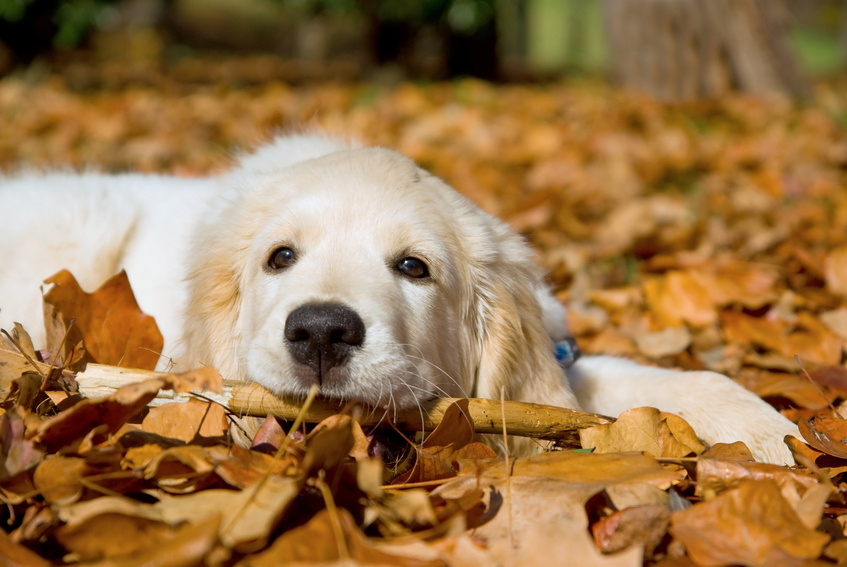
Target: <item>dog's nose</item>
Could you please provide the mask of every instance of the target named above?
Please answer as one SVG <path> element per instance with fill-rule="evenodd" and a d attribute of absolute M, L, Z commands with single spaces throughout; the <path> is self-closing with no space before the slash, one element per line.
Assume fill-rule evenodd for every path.
<path fill-rule="evenodd" d="M 342 365 L 355 349 L 363 344 L 365 336 L 365 326 L 361 318 L 355 311 L 340 303 L 310 303 L 302 306 L 291 312 L 287 318 L 284 329 L 284 336 L 289 350 L 294 359 L 312 369 L 317 375 L 320 382 L 331 368 Z"/>

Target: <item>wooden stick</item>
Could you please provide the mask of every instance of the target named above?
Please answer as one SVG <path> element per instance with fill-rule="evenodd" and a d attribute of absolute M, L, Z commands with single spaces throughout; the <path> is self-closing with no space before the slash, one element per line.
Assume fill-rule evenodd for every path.
<path fill-rule="evenodd" d="M 503 406 L 508 434 L 550 440 L 571 438 L 575 430 L 612 422 L 612 418 L 570 409 L 531 403 L 508 401 Z M 202 395 L 219 403 L 237 415 L 264 416 L 271 414 L 289 421 L 296 417 L 300 409 L 300 400 L 279 398 L 255 383 L 224 380 L 223 394 L 202 391 Z M 448 407 L 454 402 L 455 398 L 442 398 L 422 403 L 420 407 L 407 408 L 396 412 L 373 409 L 366 410 L 358 420 L 365 426 L 392 421 L 399 429 L 431 431 L 440 423 Z M 164 377 L 166 373 L 123 368 L 89 363 L 85 371 L 75 375 L 81 394 L 87 397 L 108 396 L 123 385 L 147 379 Z M 502 433 L 501 401 L 474 398 L 469 400 L 469 415 L 478 433 Z M 318 399 L 312 405 L 306 418 L 308 422 L 318 422 L 339 412 L 344 407 L 336 402 Z M 173 401 L 187 401 L 193 394 L 175 394 L 171 391 L 161 391 L 150 405 L 156 406 Z"/>

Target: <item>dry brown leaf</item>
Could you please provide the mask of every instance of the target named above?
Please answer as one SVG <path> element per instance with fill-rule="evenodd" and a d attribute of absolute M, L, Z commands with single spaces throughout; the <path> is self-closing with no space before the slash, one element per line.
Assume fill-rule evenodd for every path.
<path fill-rule="evenodd" d="M 34 444 L 24 438 L 24 421 L 16 411 L 9 411 L 0 416 L 0 480 L 4 480 L 30 468 L 39 463 L 43 458 L 43 452 L 36 448 Z"/>
<path fill-rule="evenodd" d="M 142 422 L 142 429 L 146 432 L 189 443 L 196 442 L 202 444 L 208 444 L 215 441 L 221 442 L 228 432 L 228 422 L 226 416 L 226 411 L 220 404 L 193 398 L 184 403 L 175 402 L 162 405 L 149 411 Z"/>
<path fill-rule="evenodd" d="M 246 450 L 234 444 L 230 449 L 230 457 L 219 461 L 215 464 L 215 473 L 231 486 L 239 488 L 245 488 L 255 483 L 267 474 L 283 474 L 291 464 L 290 460 L 284 458 L 276 460 L 270 455 L 252 450 Z"/>
<path fill-rule="evenodd" d="M 736 564 L 765 567 L 776 554 L 784 553 L 795 558 L 813 559 L 818 557 L 829 540 L 829 536 L 805 527 L 789 504 L 784 500 L 777 485 L 771 481 L 748 481 L 710 501 L 673 514 L 670 531 L 673 536 L 684 543 L 689 556 L 702 567 Z"/>
<path fill-rule="evenodd" d="M 643 407 L 630 410 L 621 414 L 614 423 L 596 426 L 580 430 L 580 440 L 583 448 L 593 448 L 596 453 L 612 453 L 630 451 L 642 451 L 658 457 L 682 457 L 692 454 L 700 454 L 706 449 L 689 425 L 681 418 L 673 414 L 664 413 L 654 408 Z"/>
<path fill-rule="evenodd" d="M 201 563 L 205 558 L 209 558 L 218 539 L 219 523 L 219 518 L 212 517 L 196 524 L 188 524 L 176 529 L 171 537 L 141 550 L 137 553 L 116 558 L 111 558 L 90 564 L 94 567 L 146 567 L 152 565 L 159 567 L 192 567 Z"/>
<path fill-rule="evenodd" d="M 302 465 L 306 476 L 311 476 L 320 469 L 328 470 L 333 468 L 346 458 L 350 450 L 354 447 L 355 441 L 353 430 L 354 425 L 358 427 L 349 415 L 335 415 L 320 422 L 306 438 L 306 452 Z"/>
<path fill-rule="evenodd" d="M 399 536 L 408 535 L 410 528 L 419 529 L 431 528 L 437 524 L 437 518 L 429 493 L 421 489 L 411 489 L 387 493 L 385 497 L 380 500 L 378 510 L 374 510 L 378 515 L 382 530 L 388 536 Z"/>
<path fill-rule="evenodd" d="M 817 387 L 804 377 L 794 374 L 777 373 L 764 371 L 742 373 L 739 379 L 740 383 L 760 397 L 782 396 L 788 399 L 801 408 L 816 409 L 827 407 L 828 401 L 826 397 L 822 395 Z"/>
<path fill-rule="evenodd" d="M 76 321 L 69 331 L 67 343 L 74 346 L 81 338 L 84 342 L 87 354 L 96 362 L 133 368 L 152 369 L 156 366 L 164 342 L 152 317 L 141 312 L 134 298 L 125 272 L 121 272 L 107 281 L 97 290 L 90 294 L 83 291 L 69 271 L 64 270 L 46 279 L 45 283 L 54 285 L 44 294 L 45 322 L 48 327 L 48 336 L 54 337 L 50 347 L 55 352 L 72 319 Z"/>
<path fill-rule="evenodd" d="M 847 459 L 847 419 L 832 417 L 821 417 L 810 421 L 803 419 L 797 424 L 801 434 L 806 442 L 814 448 L 827 454 L 843 459 Z"/>
<path fill-rule="evenodd" d="M 67 550 L 78 555 L 84 561 L 96 560 L 106 557 L 114 558 L 135 555 L 176 536 L 174 529 L 166 523 L 142 517 L 109 512 L 90 518 L 87 522 L 63 526 L 56 531 L 56 538 Z"/>
<path fill-rule="evenodd" d="M 0 333 L 0 401 L 4 401 L 9 399 L 14 381 L 27 371 L 36 371 L 31 360 L 37 363 L 38 358 L 32 346 L 31 340 L 26 331 L 16 322 L 11 334 L 18 344 L 13 343 L 4 335 Z M 23 352 L 19 348 L 23 349 Z"/>
<path fill-rule="evenodd" d="M 104 424 L 110 432 L 115 432 L 128 420 L 140 412 L 156 395 L 165 384 L 165 380 L 147 380 L 122 387 L 110 396 L 96 399 L 83 399 L 70 408 L 43 422 L 31 436 L 52 451 L 84 436 L 92 429 Z"/>
<path fill-rule="evenodd" d="M 771 349 L 791 359 L 796 355 L 805 361 L 823 364 L 835 364 L 839 362 L 843 340 L 831 332 L 815 318 L 805 313 L 800 312 L 798 322 L 801 327 L 792 329 L 784 321 L 756 318 L 735 312 L 725 312 L 720 316 L 728 339 L 753 344 Z"/>
<path fill-rule="evenodd" d="M 665 535 L 670 524 L 671 513 L 667 508 L 657 505 L 647 505 L 626 508 L 615 512 L 591 525 L 591 531 L 598 549 L 605 553 L 615 553 L 635 545 L 643 547 L 645 556 L 649 557 Z"/>
<path fill-rule="evenodd" d="M 447 565 L 441 560 L 424 560 L 385 553 L 371 544 L 358 528 L 350 513 L 344 509 L 339 509 L 335 517 L 326 510 L 321 511 L 305 525 L 286 532 L 281 536 L 265 551 L 244 559 L 236 567 L 263 567 L 311 564 L 328 564 L 343 560 L 352 560 L 351 565 L 394 565 L 408 567 L 439 567 Z M 320 541 L 323 545 L 314 545 Z"/>
<path fill-rule="evenodd" d="M 486 514 L 492 518 L 475 529 L 475 536 L 485 542 L 492 556 L 509 565 L 538 565 L 548 563 L 552 557 L 567 557 L 568 563 L 584 566 L 633 567 L 642 565 L 642 553 L 638 545 L 614 556 L 605 556 L 596 548 L 589 534 L 585 503 L 603 490 L 601 485 L 579 480 L 565 480 L 558 478 L 550 467 L 547 475 L 525 476 L 515 468 L 515 476 L 505 476 L 501 461 L 498 466 L 491 466 L 482 476 L 464 475 L 437 489 L 435 493 L 446 497 L 464 494 L 478 486 L 489 487 L 488 510 Z M 517 459 L 516 465 L 524 459 Z"/>
<path fill-rule="evenodd" d="M 758 265 L 751 265 L 738 262 L 717 260 L 717 262 L 703 266 L 689 272 L 691 276 L 698 282 L 717 306 L 739 305 L 751 309 L 759 309 L 764 306 L 774 303 L 777 299 L 776 288 L 781 276 L 778 271 L 772 268 Z"/>
<path fill-rule="evenodd" d="M 82 495 L 85 489 L 82 479 L 87 471 L 87 465 L 84 459 L 77 457 L 67 457 L 55 456 L 44 460 L 36 469 L 33 479 L 36 488 L 47 502 L 66 505 L 78 500 Z"/>
<path fill-rule="evenodd" d="M 4 530 L 0 530 L 0 561 L 2 561 L 4 567 L 49 567 L 51 563 L 34 552 L 29 549 L 14 542 Z"/>
<path fill-rule="evenodd" d="M 824 263 L 824 271 L 827 288 L 833 293 L 843 296 L 847 296 L 847 246 L 841 246 L 830 251 L 825 258 Z"/>
<path fill-rule="evenodd" d="M 731 443 L 716 443 L 708 448 L 705 452 L 699 456 L 703 459 L 708 459 L 732 461 L 751 462 L 755 460 L 749 448 L 742 441 L 738 441 Z"/>
<path fill-rule="evenodd" d="M 635 341 L 638 348 L 643 354 L 652 358 L 661 358 L 667 356 L 679 354 L 684 351 L 690 346 L 692 339 L 691 334 L 685 326 L 680 326 L 676 327 L 671 327 L 655 332 L 644 334 L 640 334 L 635 337 Z"/>
<path fill-rule="evenodd" d="M 697 480 L 696 495 L 707 498 L 711 498 L 748 480 L 755 480 L 760 481 L 767 480 L 775 482 L 786 494 L 792 493 L 803 493 L 819 484 L 819 479 L 809 471 L 805 469 L 792 470 L 785 467 L 763 463 L 720 460 L 700 457 L 697 462 L 696 475 Z"/>
<path fill-rule="evenodd" d="M 216 516 L 221 518 L 218 534 L 220 541 L 227 547 L 243 552 L 254 551 L 263 547 L 272 530 L 280 520 L 299 491 L 299 481 L 292 479 L 269 476 L 263 482 L 255 484 L 241 491 L 210 489 L 161 501 L 151 507 L 158 517 L 172 525 L 185 521 L 196 525 Z"/>
<path fill-rule="evenodd" d="M 399 484 L 448 478 L 457 474 L 460 459 L 478 457 L 493 457 L 495 453 L 473 442 L 475 437 L 474 427 L 468 412 L 468 400 L 462 399 L 454 403 L 447 409 L 441 423 L 426 439 L 417 453 L 417 459 L 411 470 L 395 479 L 392 483 Z"/>
<path fill-rule="evenodd" d="M 644 285 L 645 298 L 659 327 L 674 327 L 687 323 L 695 327 L 704 327 L 712 324 L 717 321 L 717 314 L 713 301 L 708 292 L 697 280 L 688 273 L 673 271 L 663 277 L 649 280 Z"/>
<path fill-rule="evenodd" d="M 262 423 L 252 441 L 251 448 L 255 449 L 260 448 L 275 452 L 278 449 L 286 435 L 286 434 L 274 416 L 269 414 Z"/>
<path fill-rule="evenodd" d="M 157 482 L 158 486 L 170 493 L 181 494 L 194 492 L 205 485 L 214 471 L 215 456 L 210 449 L 195 445 L 184 445 L 170 448 L 160 452 L 153 457 L 145 467 L 143 472 L 144 478 Z M 226 450 L 221 450 L 221 454 L 226 454 Z"/>
<path fill-rule="evenodd" d="M 580 343 L 581 347 L 587 352 L 593 354 L 604 354 L 618 356 L 631 356 L 637 354 L 638 350 L 633 340 L 618 329 L 611 326 L 605 328 L 595 336 L 587 340 Z"/>
<path fill-rule="evenodd" d="M 840 308 L 831 311 L 827 311 L 820 314 L 820 319 L 827 327 L 829 329 L 843 339 L 847 341 L 847 308 L 843 307 L 838 307 Z"/>
<path fill-rule="evenodd" d="M 641 483 L 649 484 L 665 489 L 686 477 L 685 471 L 680 467 L 660 464 L 654 459 L 639 453 L 612 453 L 608 454 L 578 453 L 567 451 L 543 453 L 527 458 L 517 459 L 512 468 L 513 474 L 517 476 L 542 476 L 575 482 L 596 483 L 606 485 Z M 497 461 L 488 461 L 488 468 L 495 476 L 502 468 L 502 462 L 498 468 Z"/>

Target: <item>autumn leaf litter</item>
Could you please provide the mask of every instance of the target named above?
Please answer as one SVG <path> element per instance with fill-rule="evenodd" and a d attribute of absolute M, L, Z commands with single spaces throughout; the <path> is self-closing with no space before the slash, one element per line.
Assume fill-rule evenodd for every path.
<path fill-rule="evenodd" d="M 534 565 L 561 556 L 578 565 L 783 565 L 847 563 L 842 476 L 847 470 L 844 422 L 835 410 L 847 397 L 847 372 L 841 362 L 847 333 L 847 138 L 837 119 L 847 101 L 822 86 L 816 103 L 797 108 L 781 100 L 731 99 L 671 108 L 597 84 L 496 87 L 475 81 L 387 88 L 334 84 L 294 88 L 276 82 L 249 88 L 194 86 L 153 90 L 131 87 L 78 94 L 55 79 L 37 86 L 11 77 L 0 82 L 0 162 L 2 166 L 64 164 L 197 175 L 226 168 L 226 148 L 251 147 L 274 128 L 315 119 L 325 127 L 406 152 L 531 239 L 571 315 L 570 325 L 584 351 L 618 354 L 664 366 L 711 369 L 726 373 L 799 421 L 808 443 L 792 443 L 799 465 L 793 468 L 752 463 L 743 444 L 704 447 L 679 417 L 640 408 L 580 435 L 595 451 L 551 451 L 507 463 L 478 441 L 462 419 L 449 419 L 425 441 L 413 441 L 409 459 L 398 471 L 367 455 L 367 438 L 351 415 L 340 415 L 287 442 L 273 419 L 262 428 L 261 448 L 243 449 L 231 437 L 233 416 L 204 399 L 145 408 L 161 388 L 216 387 L 213 372 L 153 379 L 96 399 L 81 399 L 74 389 L 74 373 L 90 362 L 151 368 L 139 353 L 161 349 L 149 327 L 122 327 L 121 320 L 141 321 L 121 285 L 113 282 L 105 311 L 74 291 L 65 275 L 49 321 L 49 345 L 28 345 L 22 328 L 0 342 L 0 491 L 4 505 L 0 557 L 11 565 L 93 563 L 105 565 L 274 565 L 336 562 L 367 565 Z M 97 317 L 119 324 L 98 337 L 90 334 Z"/>

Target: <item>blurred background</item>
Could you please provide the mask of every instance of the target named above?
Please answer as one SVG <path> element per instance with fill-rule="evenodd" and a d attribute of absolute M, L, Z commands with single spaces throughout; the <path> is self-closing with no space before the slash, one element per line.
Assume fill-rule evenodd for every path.
<path fill-rule="evenodd" d="M 200 81 L 227 73 L 229 79 L 252 82 L 275 78 L 292 82 L 326 79 L 370 80 L 439 79 L 470 76 L 496 81 L 536 81 L 571 75 L 602 75 L 665 100 L 680 100 L 738 90 L 808 95 L 808 79 L 840 75 L 847 65 L 847 3 L 840 0 L 807 0 L 791 2 L 747 0 L 421 0 L 0 0 L 0 75 L 37 62 L 54 70 L 61 68 L 71 83 L 82 85 L 152 80 L 144 74 L 164 70 L 178 78 Z M 219 63 L 236 58 L 241 63 L 210 69 L 196 63 L 211 56 Z M 101 64 L 95 73 L 89 66 L 93 61 Z"/>

